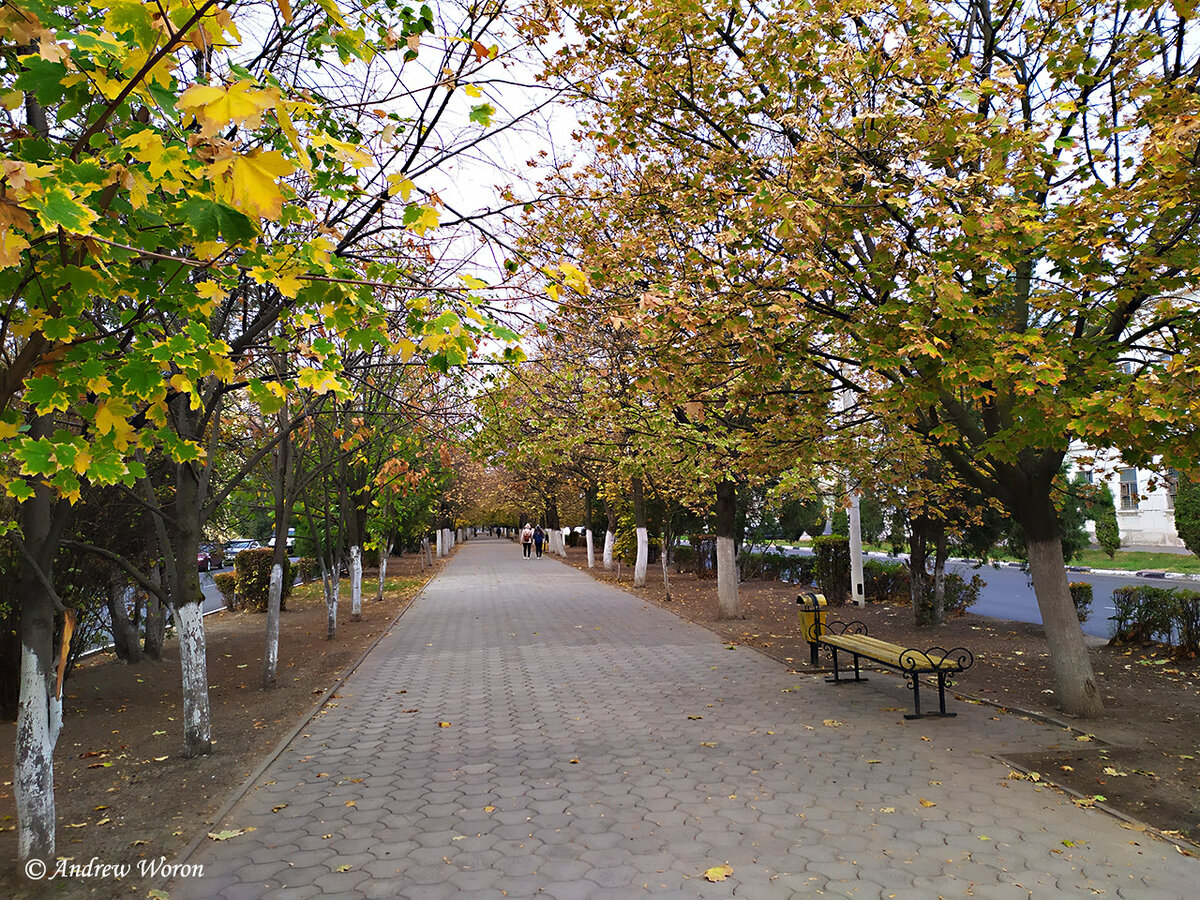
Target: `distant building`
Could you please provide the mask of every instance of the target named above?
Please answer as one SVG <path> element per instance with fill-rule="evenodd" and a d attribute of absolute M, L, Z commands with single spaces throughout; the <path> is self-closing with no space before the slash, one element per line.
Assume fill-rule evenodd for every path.
<path fill-rule="evenodd" d="M 1075 471 L 1080 471 L 1093 483 L 1107 483 L 1114 498 L 1122 546 L 1139 546 L 1184 548 L 1176 530 L 1174 518 L 1175 496 L 1178 482 L 1173 470 L 1148 470 L 1126 465 L 1117 452 L 1110 450 L 1095 451 L 1074 444 L 1070 454 Z M 1094 523 L 1088 521 L 1088 531 L 1094 533 Z"/>

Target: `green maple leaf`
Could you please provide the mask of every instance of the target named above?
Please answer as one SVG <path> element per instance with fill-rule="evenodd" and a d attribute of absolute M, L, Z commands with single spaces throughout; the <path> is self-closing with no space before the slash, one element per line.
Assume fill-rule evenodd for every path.
<path fill-rule="evenodd" d="M 469 117 L 471 121 L 485 127 L 490 126 L 492 117 L 495 113 L 495 108 L 488 104 L 481 104 L 472 107 Z"/>
<path fill-rule="evenodd" d="M 47 375 L 29 379 L 26 383 L 26 388 L 24 396 L 25 401 L 33 406 L 39 414 L 60 410 L 65 410 L 70 406 L 71 397 L 64 389 L 59 379 L 51 375 Z"/>
<path fill-rule="evenodd" d="M 244 214 L 224 204 L 201 197 L 193 197 L 180 206 L 185 220 L 190 225 L 200 240 L 211 241 L 219 237 L 230 243 L 241 243 L 251 240 L 257 233 L 252 221 Z"/>
<path fill-rule="evenodd" d="M 13 452 L 14 458 L 21 463 L 21 470 L 23 474 L 48 476 L 54 473 L 58 468 L 58 464 L 55 458 L 55 445 L 44 438 L 35 441 L 27 440 Z"/>
<path fill-rule="evenodd" d="M 57 186 L 47 189 L 43 195 L 28 199 L 28 205 L 36 211 L 41 225 L 45 231 L 54 231 L 60 227 L 70 232 L 85 234 L 91 231 L 90 224 L 97 219 L 96 213 L 84 204 L 73 194 L 65 188 Z"/>

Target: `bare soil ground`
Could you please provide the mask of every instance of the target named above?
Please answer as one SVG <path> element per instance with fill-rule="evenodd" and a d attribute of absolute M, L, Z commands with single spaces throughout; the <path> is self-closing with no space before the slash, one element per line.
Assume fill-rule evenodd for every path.
<path fill-rule="evenodd" d="M 1042 626 L 965 614 L 935 628 L 917 628 L 910 607 L 869 604 L 865 607 L 830 610 L 831 617 L 864 621 L 870 634 L 917 649 L 967 647 L 976 658 L 973 666 L 956 679 L 955 692 L 960 697 L 1063 724 L 1065 737 L 1055 752 L 1007 757 L 1008 761 L 1078 796 L 1076 802 L 1101 806 L 1160 831 L 1191 852 L 1200 853 L 1200 660 L 1173 657 L 1171 649 L 1155 645 L 1108 645 L 1097 641 L 1089 651 L 1104 698 L 1106 712 L 1099 719 L 1081 720 L 1066 716 L 1057 705 L 1049 656 Z M 652 566 L 646 588 L 633 590 L 628 567 L 618 586 L 716 632 L 729 641 L 754 648 L 799 672 L 811 671 L 809 646 L 802 638 L 796 601 L 798 586 L 766 581 L 743 582 L 740 587 L 741 620 L 722 621 L 717 618 L 716 582 L 671 571 L 668 601 L 660 569 Z M 568 563 L 586 569 L 584 551 L 571 550 Z M 616 574 L 596 568 L 590 574 L 599 579 L 618 584 Z M 821 664 L 828 666 L 828 654 L 822 654 Z"/>
<path fill-rule="evenodd" d="M 82 865 L 94 857 L 112 865 L 165 858 L 170 863 L 191 840 L 207 833 L 214 812 L 291 730 L 304 721 L 324 694 L 390 624 L 440 566 L 422 569 L 416 556 L 390 559 L 384 600 L 374 601 L 377 575 L 365 573 L 362 621 L 350 621 L 349 589 L 343 584 L 336 641 L 326 641 L 326 611 L 319 584 L 298 587 L 281 618 L 278 686 L 266 692 L 260 687 L 265 635 L 265 616 L 249 612 L 219 613 L 205 618 L 214 752 L 200 759 L 182 758 L 181 691 L 177 640 L 169 640 L 162 660 L 129 665 L 103 653 L 82 664 L 65 684 L 64 725 L 56 748 L 55 767 L 58 854 Z M 0 897 L 145 897 L 154 880 L 133 878 L 121 885 L 108 878 L 31 885 L 16 866 L 15 810 L 12 782 L 15 725 L 5 721 L 0 729 Z"/>

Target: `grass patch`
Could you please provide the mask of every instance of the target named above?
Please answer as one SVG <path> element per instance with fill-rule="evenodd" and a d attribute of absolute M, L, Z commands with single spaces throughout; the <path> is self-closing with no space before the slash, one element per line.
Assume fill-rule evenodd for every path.
<path fill-rule="evenodd" d="M 1112 569 L 1135 572 L 1141 570 L 1163 570 L 1177 572 L 1200 574 L 1200 559 L 1190 554 L 1181 554 L 1139 551 L 1118 551 L 1114 559 L 1110 559 L 1103 551 L 1090 549 L 1081 552 L 1072 560 L 1071 565 Z"/>

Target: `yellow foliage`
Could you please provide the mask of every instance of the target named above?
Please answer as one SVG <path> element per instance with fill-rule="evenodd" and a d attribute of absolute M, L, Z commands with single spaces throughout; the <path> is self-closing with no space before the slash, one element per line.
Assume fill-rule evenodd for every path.
<path fill-rule="evenodd" d="M 228 87 L 203 85 L 194 85 L 186 90 L 178 99 L 177 106 L 201 126 L 201 137 L 211 137 L 230 124 L 240 124 L 250 128 L 258 128 L 265 112 L 275 107 L 280 97 L 278 89 L 261 89 L 248 82 L 238 82 Z"/>

